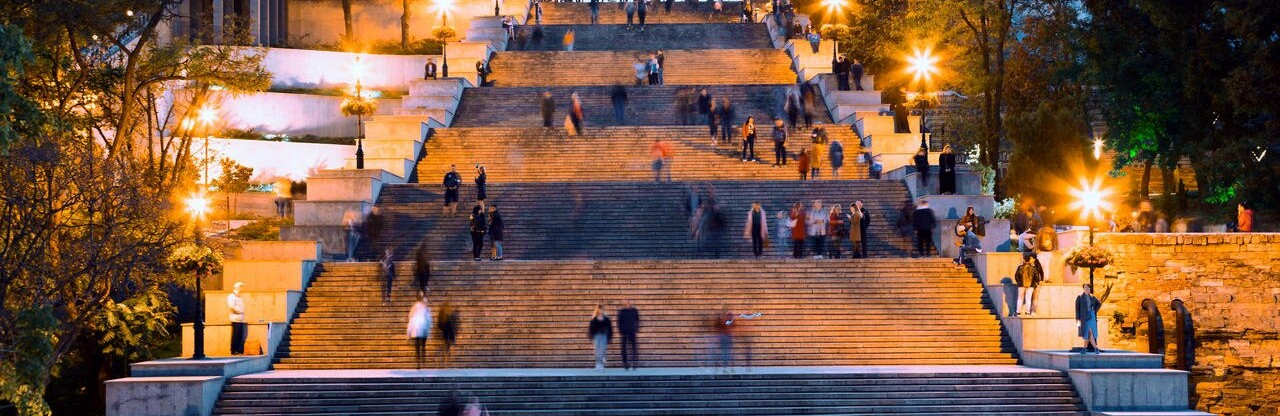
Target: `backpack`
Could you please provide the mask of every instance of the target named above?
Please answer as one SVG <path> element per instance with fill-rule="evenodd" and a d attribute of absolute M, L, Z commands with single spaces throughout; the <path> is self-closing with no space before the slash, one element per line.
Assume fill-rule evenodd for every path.
<path fill-rule="evenodd" d="M 973 230 L 974 234 L 980 237 L 985 237 L 986 234 L 985 225 L 987 221 L 984 217 L 978 215 L 976 223 Z"/>

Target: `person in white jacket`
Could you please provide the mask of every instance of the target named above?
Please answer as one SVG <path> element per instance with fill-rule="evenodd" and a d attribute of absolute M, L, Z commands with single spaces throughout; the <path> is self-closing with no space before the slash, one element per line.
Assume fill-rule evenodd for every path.
<path fill-rule="evenodd" d="M 806 216 L 806 234 L 809 240 L 811 240 L 815 255 L 814 258 L 819 259 L 823 258 L 825 240 L 827 235 L 827 228 L 828 218 L 827 214 L 823 209 L 821 200 L 815 200 L 810 211 Z"/>
<path fill-rule="evenodd" d="M 247 324 L 245 318 L 245 305 L 243 300 L 240 296 L 240 292 L 245 284 L 242 282 L 238 282 L 233 285 L 233 289 L 232 293 L 228 294 L 226 301 L 229 309 L 229 319 L 232 329 L 230 351 L 231 355 L 235 356 L 244 354 L 244 347 L 247 336 Z"/>
<path fill-rule="evenodd" d="M 419 299 L 415 302 L 410 311 L 408 319 L 407 331 L 407 336 L 414 342 L 415 354 L 415 360 L 417 368 L 421 369 L 425 359 L 425 344 L 432 328 L 431 313 L 427 298 L 426 292 L 419 290 Z"/>

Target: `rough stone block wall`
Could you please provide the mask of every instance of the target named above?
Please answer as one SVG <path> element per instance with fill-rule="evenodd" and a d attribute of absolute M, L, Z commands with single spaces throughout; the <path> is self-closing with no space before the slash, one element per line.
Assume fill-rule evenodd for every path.
<path fill-rule="evenodd" d="M 1140 304 L 1145 299 L 1156 300 L 1163 318 L 1167 342 L 1166 364 L 1173 368 L 1176 355 L 1175 332 L 1176 316 L 1169 304 L 1173 299 L 1181 299 L 1193 317 L 1197 339 L 1194 365 L 1191 370 L 1191 404 L 1198 410 L 1228 415 L 1280 415 L 1280 234 L 1101 234 L 1097 242 L 1116 253 L 1117 263 L 1104 272 L 1108 275 L 1121 275 L 1114 282 L 1112 293 L 1100 313 L 1105 316 L 1124 315 L 1123 322 L 1110 327 L 1113 347 L 1147 352 L 1147 325 Z M 1135 332 L 1132 328 L 1135 321 L 1142 321 Z"/>

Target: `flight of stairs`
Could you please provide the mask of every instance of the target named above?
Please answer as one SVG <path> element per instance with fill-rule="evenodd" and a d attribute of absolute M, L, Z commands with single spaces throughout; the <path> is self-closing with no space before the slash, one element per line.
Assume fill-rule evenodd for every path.
<path fill-rule="evenodd" d="M 452 127 L 480 127 L 503 126 L 534 127 L 543 126 L 540 108 L 543 91 L 551 91 L 556 107 L 552 127 L 563 128 L 572 92 L 577 92 L 583 101 L 584 126 L 616 125 L 610 94 L 612 86 L 552 86 L 548 87 L 502 87 L 468 88 L 464 92 Z M 713 99 L 729 98 L 736 109 L 735 124 L 740 124 L 749 116 L 755 117 L 758 126 L 768 126 L 771 118 L 781 115 L 781 103 L 786 91 L 795 87 L 788 85 L 711 85 L 706 88 Z M 677 85 L 655 85 L 638 87 L 627 86 L 628 99 L 626 124 L 631 125 L 680 125 L 675 105 L 677 90 L 692 87 Z M 825 109 L 818 107 L 814 120 L 830 124 L 831 120 Z"/>
<path fill-rule="evenodd" d="M 900 257 L 910 254 L 911 241 L 897 232 L 898 209 L 907 199 L 905 185 L 894 181 L 728 181 L 684 183 L 666 182 L 534 182 L 507 184 L 490 175 L 488 203 L 498 205 L 505 224 L 505 247 L 507 259 L 571 259 L 742 258 L 752 256 L 749 240 L 742 237 L 747 213 L 752 201 L 760 201 L 770 218 L 769 229 L 773 246 L 768 251 L 774 257 L 790 256 L 791 241 L 776 241 L 775 213 L 801 201 L 807 208 L 814 199 L 823 199 L 826 208 L 838 203 L 846 208 L 856 199 L 863 199 L 872 218 L 867 243 L 871 257 Z M 385 185 L 378 202 L 384 225 L 377 241 L 362 243 L 356 257 L 364 259 L 379 258 L 387 247 L 394 247 L 398 258 L 409 259 L 419 243 L 426 241 L 433 260 L 469 260 L 471 243 L 467 219 L 474 202 L 474 186 L 465 186 L 461 191 L 462 202 L 455 218 L 442 218 L 443 191 L 440 184 Z M 714 187 L 725 227 L 712 231 L 700 242 L 689 238 L 688 187 L 693 186 L 705 200 L 708 186 Z M 469 171 L 463 183 L 471 183 Z"/>
<path fill-rule="evenodd" d="M 458 127 L 436 130 L 426 145 L 427 156 L 416 166 L 421 183 L 440 183 L 450 165 L 456 165 L 464 176 L 472 176 L 472 165 L 483 164 L 491 181 L 500 182 L 515 180 L 522 182 L 623 180 L 650 181 L 653 177 L 648 149 L 656 138 L 665 140 L 674 151 L 673 179 L 678 181 L 701 180 L 743 180 L 747 179 L 792 180 L 799 178 L 794 164 L 784 168 L 773 168 L 773 146 L 766 129 L 759 127 L 755 153 L 760 162 L 742 162 L 740 126 L 734 125 L 735 133 L 728 144 L 711 143 L 706 126 L 642 126 L 586 128 L 583 135 L 568 138 L 560 131 L 549 131 L 542 128 L 496 127 L 480 128 Z M 857 157 L 860 151 L 856 134 L 848 129 L 834 126 L 828 133 L 829 140 L 842 142 L 846 156 L 840 179 L 865 179 L 868 168 Z M 806 131 L 794 130 L 787 147 L 792 159 L 803 149 L 814 148 Z M 821 178 L 830 180 L 829 163 L 825 163 Z"/>
<path fill-rule="evenodd" d="M 631 86 L 635 80 L 633 64 L 640 60 L 648 60 L 649 51 L 573 51 L 501 52 L 495 54 L 489 62 L 492 73 L 489 78 L 496 87 L 614 85 Z M 665 50 L 663 81 L 668 85 L 794 84 L 797 76 L 790 68 L 791 60 L 784 51 L 775 49 L 714 49 L 680 50 Z"/>
<path fill-rule="evenodd" d="M 527 36 L 527 41 L 520 46 L 513 42 L 508 44 L 507 50 L 541 51 L 564 51 L 563 38 L 568 29 L 573 29 L 575 33 L 574 51 L 651 51 L 661 49 L 769 49 L 773 48 L 765 24 L 719 23 L 709 23 L 699 25 L 679 24 L 647 24 L 644 33 L 637 29 L 627 30 L 625 25 L 606 24 L 594 25 L 544 25 L 542 41 L 536 43 L 532 38 L 533 26 L 521 26 L 522 36 Z"/>
<path fill-rule="evenodd" d="M 433 262 L 429 296 L 435 310 L 447 301 L 458 311 L 461 324 L 453 358 L 446 365 L 453 368 L 566 368 L 591 366 L 591 352 L 585 329 L 593 307 L 601 303 L 612 316 L 623 301 L 631 300 L 642 313 L 641 356 L 645 367 L 694 366 L 708 364 L 714 354 L 712 324 L 722 306 L 736 313 L 762 313 L 758 318 L 738 320 L 738 358 L 755 366 L 984 364 L 1015 364 L 1013 349 L 980 286 L 966 270 L 954 268 L 947 259 L 735 261 L 731 260 L 483 262 Z M 415 297 L 411 262 L 398 263 L 392 302 L 381 301 L 382 276 L 376 263 L 326 263 L 316 277 L 278 355 L 277 370 L 326 369 L 414 369 L 413 349 L 405 336 L 406 314 Z M 438 334 L 431 339 L 429 367 L 442 367 Z M 610 362 L 617 365 L 617 343 L 610 346 Z"/>
<path fill-rule="evenodd" d="M 437 374 L 407 371 L 392 375 L 379 372 L 370 374 L 267 374 L 236 377 L 229 382 L 214 414 L 223 415 L 272 414 L 311 415 L 357 414 L 408 415 L 431 414 L 452 389 L 468 386 L 464 393 L 476 396 L 493 415 L 612 415 L 623 416 L 678 415 L 763 415 L 824 414 L 828 415 L 933 414 L 1081 416 L 1089 414 L 1076 397 L 1069 379 L 1062 372 L 1008 367 L 995 370 L 980 367 L 932 368 L 920 369 L 910 367 L 893 369 L 803 369 L 725 374 L 697 371 L 654 374 L 579 374 L 522 372 L 518 374 L 466 373 Z"/>

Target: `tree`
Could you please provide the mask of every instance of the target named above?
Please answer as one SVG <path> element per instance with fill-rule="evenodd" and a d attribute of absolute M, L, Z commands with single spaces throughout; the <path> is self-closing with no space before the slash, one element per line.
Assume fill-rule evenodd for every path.
<path fill-rule="evenodd" d="M 225 157 L 219 160 L 222 171 L 220 177 L 212 182 L 213 187 L 226 194 L 228 201 L 227 214 L 229 220 L 234 214 L 234 204 L 238 198 L 238 194 L 248 191 L 251 186 L 250 179 L 253 173 L 253 168 L 239 164 L 235 160 Z"/>
<path fill-rule="evenodd" d="M 186 238 L 184 219 L 175 203 L 194 181 L 190 139 L 195 129 L 183 122 L 216 96 L 214 90 L 235 93 L 265 89 L 270 77 L 261 67 L 261 54 L 249 49 L 220 45 L 197 45 L 178 39 L 160 46 L 158 23 L 177 17 L 178 0 L 53 0 L 41 2 L 0 2 L 0 68 L 5 75 L 0 84 L 0 105 L 12 110 L 2 112 L 0 129 L 8 148 L 0 157 L 0 316 L 0 350 L 12 350 L 0 356 L 0 401 L 12 403 L 20 414 L 47 414 L 49 409 L 42 397 L 51 378 L 88 342 L 90 352 L 121 360 L 147 358 L 170 314 L 158 291 L 183 281 L 170 274 L 165 260 L 174 246 Z M 246 44 L 244 27 L 234 25 L 228 44 Z M 87 381 L 88 389 L 100 389 L 101 382 Z"/>
<path fill-rule="evenodd" d="M 351 0 L 341 0 L 341 6 L 343 11 L 344 25 L 344 30 L 345 28 L 343 39 L 344 43 L 355 43 L 355 35 L 353 27 L 352 12 L 352 5 Z"/>
<path fill-rule="evenodd" d="M 998 166 L 1005 130 L 1004 118 L 1006 89 L 1005 85 L 1010 43 L 1017 31 L 1018 18 L 1025 10 L 1030 0 L 921 0 L 914 13 L 920 13 L 927 26 L 938 30 L 946 48 L 952 49 L 960 60 L 957 64 L 962 76 L 956 84 L 961 86 L 967 95 L 980 100 L 979 124 L 980 162 L 987 166 Z M 1002 176 L 996 169 L 996 196 L 1004 196 Z"/>
<path fill-rule="evenodd" d="M 1007 194 L 1034 198 L 1038 202 L 1052 206 L 1060 202 L 1064 195 L 1061 190 L 1065 185 L 1077 183 L 1072 175 L 1077 174 L 1085 159 L 1088 142 L 1082 131 L 1088 127 L 1074 100 L 1043 101 L 1034 111 L 1012 114 L 1006 119 L 1008 123 L 1008 140 L 1012 144 L 1007 177 L 1016 179 L 1007 182 Z"/>
<path fill-rule="evenodd" d="M 410 37 L 409 33 L 411 13 L 411 9 L 409 5 L 409 0 L 402 0 L 401 32 L 401 48 L 404 52 L 409 50 Z"/>

